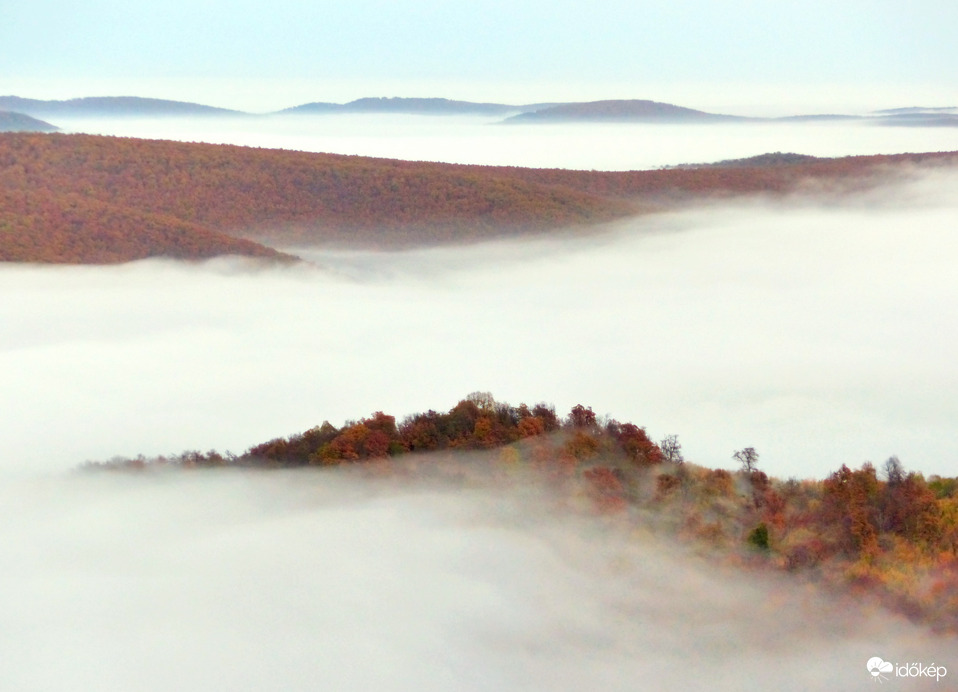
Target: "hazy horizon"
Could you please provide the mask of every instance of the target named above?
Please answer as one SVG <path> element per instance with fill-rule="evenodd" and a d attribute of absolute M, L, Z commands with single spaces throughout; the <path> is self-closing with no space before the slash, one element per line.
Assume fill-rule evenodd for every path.
<path fill-rule="evenodd" d="M 607 84 L 565 82 L 529 83 L 471 80 L 400 81 L 356 80 L 267 79 L 191 78 L 163 79 L 89 79 L 62 81 L 52 78 L 30 80 L 14 75 L 0 76 L 0 95 L 54 101 L 93 97 L 137 97 L 179 101 L 255 114 L 269 114 L 313 102 L 346 103 L 363 98 L 442 98 L 459 101 L 515 105 L 612 100 L 651 100 L 716 113 L 754 117 L 775 117 L 823 114 L 865 115 L 886 109 L 906 107 L 958 107 L 958 92 L 950 88 L 916 84 L 800 84 L 702 82 L 631 84 L 626 82 Z"/>
<path fill-rule="evenodd" d="M 36 98 L 67 98 L 90 95 L 138 95 L 206 102 L 215 106 L 267 111 L 319 100 L 346 101 L 366 96 L 437 96 L 456 99 L 516 102 L 645 98 L 709 110 L 775 115 L 774 109 L 808 105 L 833 110 L 955 105 L 958 52 L 950 29 L 958 23 L 958 7 L 941 0 L 916 0 L 908 5 L 856 1 L 842 4 L 813 0 L 797 5 L 721 0 L 698 0 L 680 5 L 659 0 L 638 4 L 598 0 L 585 9 L 575 3 L 535 0 L 519 4 L 471 1 L 442 6 L 422 0 L 363 1 L 337 6 L 292 0 L 197 3 L 172 0 L 161 7 L 131 4 L 120 7 L 98 0 L 79 6 L 52 0 L 5 6 L 0 31 L 0 92 Z"/>

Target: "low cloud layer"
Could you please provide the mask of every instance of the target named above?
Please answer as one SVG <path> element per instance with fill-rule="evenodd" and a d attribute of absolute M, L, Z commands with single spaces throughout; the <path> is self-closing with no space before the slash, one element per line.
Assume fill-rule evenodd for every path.
<path fill-rule="evenodd" d="M 866 661 L 937 664 L 958 675 L 955 640 L 933 635 L 893 615 L 832 597 L 798 581 L 724 570 L 645 530 L 627 534 L 558 510 L 539 485 L 448 486 L 377 480 L 339 472 L 84 474 L 67 471 L 85 459 L 215 448 L 239 451 L 258 441 L 384 410 L 395 415 L 450 407 L 469 392 L 484 389 L 513 404 L 549 399 L 563 412 L 578 402 L 647 427 L 654 438 L 677 432 L 690 461 L 729 466 L 733 449 L 754 445 L 771 475 L 822 476 L 840 466 L 897 454 L 909 469 L 954 474 L 958 368 L 955 364 L 958 242 L 953 238 L 956 178 L 940 174 L 839 204 L 799 198 L 786 204 L 729 205 L 632 220 L 602 234 L 395 253 L 316 251 L 309 266 L 273 267 L 232 259 L 189 265 L 156 260 L 115 267 L 0 266 L 0 320 L 0 441 L 0 658 L 3 689 L 192 690 L 290 690 L 875 689 Z M 894 689 L 945 689 L 945 683 L 894 678 Z"/>
<path fill-rule="evenodd" d="M 215 448 L 238 452 L 259 441 L 383 410 L 399 417 L 429 408 L 448 409 L 469 392 L 483 389 L 510 403 L 550 401 L 563 413 L 577 403 L 647 427 L 654 438 L 678 433 L 690 459 L 711 466 L 731 465 L 732 450 L 754 445 L 762 455 L 762 468 L 778 476 L 822 477 L 839 466 L 898 455 L 908 468 L 948 475 L 958 452 L 952 424 L 958 417 L 955 308 L 957 301 L 954 176 L 941 175 L 839 204 L 795 203 L 723 207 L 634 219 L 604 234 L 394 253 L 324 252 L 308 255 L 317 265 L 277 269 L 230 259 L 192 265 L 155 261 L 112 267 L 0 266 L 0 292 L 15 297 L 0 304 L 0 367 L 3 371 L 2 468 L 64 469 L 90 458 Z"/>
<path fill-rule="evenodd" d="M 797 581 L 772 580 L 716 566 L 646 532 L 625 534 L 594 520 L 560 513 L 540 486 L 460 487 L 370 479 L 342 472 L 203 472 L 76 475 L 15 480 L 0 486 L 0 610 L 5 614 L 0 636 L 4 689 L 229 690 L 495 690 L 872 689 L 865 663 L 872 657 L 958 668 L 953 641 L 931 636 L 895 616 L 831 598 Z M 896 679 L 896 689 L 927 689 L 923 686 Z"/>
<path fill-rule="evenodd" d="M 451 117 L 410 115 L 352 114 L 348 115 L 292 116 L 239 119 L 71 119 L 54 122 L 66 131 L 160 139 L 205 142 L 391 158 L 471 164 L 607 170 L 629 170 L 748 157 L 776 151 L 795 152 L 819 157 L 958 150 L 958 127 L 884 127 L 848 122 L 809 122 L 694 125 L 595 124 L 500 125 L 497 119 L 468 116 Z"/>

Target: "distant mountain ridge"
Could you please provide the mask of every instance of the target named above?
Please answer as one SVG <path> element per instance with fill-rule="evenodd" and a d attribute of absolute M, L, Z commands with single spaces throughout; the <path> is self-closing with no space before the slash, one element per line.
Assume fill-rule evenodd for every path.
<path fill-rule="evenodd" d="M 885 109 L 874 111 L 874 113 L 882 115 L 897 115 L 921 113 L 923 114 L 938 113 L 947 113 L 958 114 L 958 107 L 953 106 L 951 107 L 910 107 Z"/>
<path fill-rule="evenodd" d="M 943 109 L 939 110 L 902 109 L 890 115 L 878 116 L 878 123 L 884 125 L 906 127 L 958 127 L 958 114 L 948 112 Z"/>
<path fill-rule="evenodd" d="M 485 103 L 435 98 L 373 97 L 366 97 L 343 104 L 323 102 L 309 103 L 278 111 L 282 114 L 309 113 L 390 113 L 436 115 L 450 115 L 463 114 L 501 116 L 523 112 L 548 106 L 553 104 L 514 105 L 495 103 Z"/>
<path fill-rule="evenodd" d="M 13 96 L 0 96 L 0 110 L 14 111 L 36 117 L 79 116 L 176 116 L 231 115 L 241 115 L 243 112 L 187 102 L 159 99 L 127 96 L 113 97 L 88 97 L 65 100 L 44 100 L 30 99 Z"/>
<path fill-rule="evenodd" d="M 605 100 L 581 103 L 568 103 L 555 105 L 524 113 L 508 118 L 507 122 L 562 121 L 594 121 L 685 122 L 713 122 L 721 120 L 744 120 L 744 117 L 715 114 L 656 101 L 632 99 L 634 100 Z"/>
<path fill-rule="evenodd" d="M 829 114 L 804 114 L 767 118 L 714 113 L 647 99 L 625 99 L 576 102 L 509 104 L 455 100 L 443 98 L 366 97 L 343 103 L 316 101 L 264 114 L 257 114 L 188 102 L 128 96 L 110 97 L 88 97 L 65 100 L 42 100 L 0 95 L 0 111 L 15 112 L 41 119 L 80 117 L 180 117 L 235 116 L 250 117 L 300 115 L 348 114 L 468 115 L 503 118 L 501 122 L 513 124 L 622 122 L 627 123 L 670 123 L 681 124 L 857 121 L 868 124 L 921 127 L 958 127 L 958 107 L 908 107 L 879 110 L 867 115 Z"/>

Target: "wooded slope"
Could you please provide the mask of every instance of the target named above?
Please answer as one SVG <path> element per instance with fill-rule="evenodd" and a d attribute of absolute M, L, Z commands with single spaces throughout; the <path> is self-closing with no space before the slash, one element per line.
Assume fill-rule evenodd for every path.
<path fill-rule="evenodd" d="M 520 475 L 551 489 L 566 512 L 581 507 L 601 512 L 628 530 L 645 527 L 710 550 L 717 560 L 794 573 L 863 599 L 872 599 L 942 632 L 958 633 L 958 479 L 907 472 L 895 456 L 884 462 L 881 478 L 869 462 L 854 470 L 844 465 L 823 480 L 778 480 L 758 469 L 759 453 L 748 447 L 732 455 L 742 470 L 708 469 L 685 461 L 676 435 L 655 443 L 641 426 L 612 419 L 603 421 L 588 407 L 577 405 L 562 419 L 549 404 L 511 406 L 483 392 L 474 392 L 445 414 L 430 410 L 400 420 L 381 411 L 338 428 L 327 422 L 299 434 L 262 442 L 241 455 L 191 451 L 173 457 L 122 459 L 85 465 L 90 469 L 135 470 L 210 467 L 269 468 L 353 466 L 381 476 L 443 478 L 465 487 L 484 479 L 494 486 L 514 482 Z M 496 454 L 480 457 L 459 452 L 496 449 Z"/>
<path fill-rule="evenodd" d="M 14 262 L 109 264 L 161 256 L 179 259 L 203 259 L 226 255 L 240 255 L 290 261 L 294 258 L 252 241 L 232 237 L 168 215 L 143 212 L 135 208 L 104 202 L 77 192 L 51 193 L 47 190 L 0 189 L 0 260 Z"/>
<path fill-rule="evenodd" d="M 578 171 L 559 169 L 497 168 L 496 174 L 561 189 L 565 188 L 613 199 L 629 200 L 650 205 L 672 206 L 693 201 L 758 195 L 775 196 L 798 193 L 839 195 L 866 189 L 901 178 L 918 170 L 958 165 L 958 152 L 932 152 L 926 153 L 820 158 L 778 153 L 712 164 L 682 166 L 666 169 L 622 172 Z"/>
<path fill-rule="evenodd" d="M 0 233 L 0 261 L 90 262 L 119 261 L 153 255 L 209 256 L 206 250 L 197 254 L 190 243 L 171 253 L 168 241 L 177 232 L 200 234 L 211 254 L 263 254 L 265 250 L 237 244 L 227 236 L 258 236 L 279 243 L 337 242 L 392 245 L 477 239 L 497 234 L 607 221 L 634 211 L 630 205 L 572 189 L 559 189 L 476 168 L 228 146 L 76 135 L 17 134 L 0 136 L 0 187 L 4 192 Z M 95 248 L 109 238 L 126 249 Z"/>
<path fill-rule="evenodd" d="M 226 254 L 279 257 L 271 247 L 326 244 L 385 247 L 475 241 L 500 236 L 585 226 L 701 200 L 753 194 L 779 195 L 803 189 L 838 191 L 862 188 L 918 165 L 955 164 L 958 154 L 948 153 L 805 160 L 784 155 L 706 166 L 651 171 L 605 172 L 469 166 L 203 144 L 64 134 L 0 133 L 0 261 L 80 263 L 120 262 L 155 256 L 202 258 Z"/>

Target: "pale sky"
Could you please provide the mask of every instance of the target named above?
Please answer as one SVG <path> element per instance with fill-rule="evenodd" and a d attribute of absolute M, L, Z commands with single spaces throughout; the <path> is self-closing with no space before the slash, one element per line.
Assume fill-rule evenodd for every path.
<path fill-rule="evenodd" d="M 826 106 L 895 107 L 905 105 L 957 105 L 958 81 L 958 4 L 950 0 L 802 0 L 664 0 L 522 1 L 354 0 L 348 3 L 289 0 L 167 0 L 163 3 L 45 0 L 1 0 L 0 19 L 0 93 L 42 98 L 122 94 L 184 98 L 224 106 L 267 110 L 315 100 L 342 101 L 369 95 L 428 96 L 515 101 L 633 98 L 671 99 L 691 106 L 748 109 L 764 102 L 806 98 Z"/>

